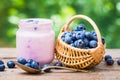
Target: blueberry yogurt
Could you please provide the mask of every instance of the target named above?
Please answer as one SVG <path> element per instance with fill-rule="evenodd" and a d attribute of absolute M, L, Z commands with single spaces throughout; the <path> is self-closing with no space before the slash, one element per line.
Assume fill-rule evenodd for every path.
<path fill-rule="evenodd" d="M 40 64 L 41 65 L 47 64 L 52 62 L 54 54 L 54 41 L 55 35 L 53 29 L 52 31 L 52 26 L 53 24 L 51 20 L 50 19 L 36 18 L 32 18 L 30 19 L 21 19 L 19 22 L 18 28 L 19 26 L 19 28 L 17 32 L 16 33 L 16 40 L 17 54 L 18 58 L 22 57 L 26 59 L 26 60 L 28 59 L 32 59 L 38 61 Z"/>

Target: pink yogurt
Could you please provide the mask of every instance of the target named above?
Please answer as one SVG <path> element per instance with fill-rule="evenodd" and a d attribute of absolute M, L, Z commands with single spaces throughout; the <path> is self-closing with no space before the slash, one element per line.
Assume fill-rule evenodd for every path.
<path fill-rule="evenodd" d="M 24 19 L 20 20 L 19 24 L 19 28 L 16 34 L 16 42 L 17 54 L 18 58 L 22 57 L 26 59 L 26 60 L 28 59 L 32 59 L 37 61 L 41 64 L 40 65 L 48 64 L 51 63 L 54 57 L 54 41 L 55 35 L 53 30 L 52 29 L 52 25 L 53 25 L 51 20 L 47 19 L 40 19 L 34 18 L 36 19 Z"/>

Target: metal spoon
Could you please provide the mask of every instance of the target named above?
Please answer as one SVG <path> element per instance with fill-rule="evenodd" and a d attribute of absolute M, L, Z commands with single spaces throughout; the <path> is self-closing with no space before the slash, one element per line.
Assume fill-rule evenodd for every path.
<path fill-rule="evenodd" d="M 40 73 L 45 70 L 48 69 L 56 69 L 54 68 L 62 69 L 69 70 L 77 72 L 89 72 L 86 70 L 76 69 L 64 67 L 56 66 L 49 66 L 46 68 L 39 69 L 39 70 L 28 67 L 15 61 L 14 61 L 16 65 L 22 69 L 23 70 L 29 73 Z"/>

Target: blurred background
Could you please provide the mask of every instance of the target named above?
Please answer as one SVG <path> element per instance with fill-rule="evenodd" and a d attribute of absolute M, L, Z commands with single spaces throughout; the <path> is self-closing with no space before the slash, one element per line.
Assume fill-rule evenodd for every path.
<path fill-rule="evenodd" d="M 48 18 L 53 20 L 54 24 L 53 28 L 56 34 L 56 39 L 58 35 L 61 28 L 69 19 L 71 17 L 74 15 L 79 14 L 83 14 L 88 16 L 94 20 L 99 28 L 101 35 L 105 37 L 107 48 L 120 48 L 120 8 L 120 0 L 1 0 L 0 3 L 0 47 L 15 47 L 16 45 L 16 40 L 15 38 L 16 32 L 18 28 L 18 23 L 20 19 L 25 18 Z M 75 20 L 70 26 L 72 30 L 76 25 L 80 23 L 84 23 L 87 27 L 88 30 L 93 30 L 88 22 L 85 21 L 80 19 L 81 20 Z"/>

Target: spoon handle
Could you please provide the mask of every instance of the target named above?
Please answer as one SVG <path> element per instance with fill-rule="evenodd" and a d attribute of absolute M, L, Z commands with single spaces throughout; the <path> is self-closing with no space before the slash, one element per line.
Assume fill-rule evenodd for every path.
<path fill-rule="evenodd" d="M 62 69 L 69 70 L 77 72 L 90 72 L 87 70 L 77 69 L 65 67 L 57 66 L 48 66 L 47 68 L 43 68 L 42 71 L 43 71 L 50 68 L 51 69 L 56 69 L 54 68 Z"/>

